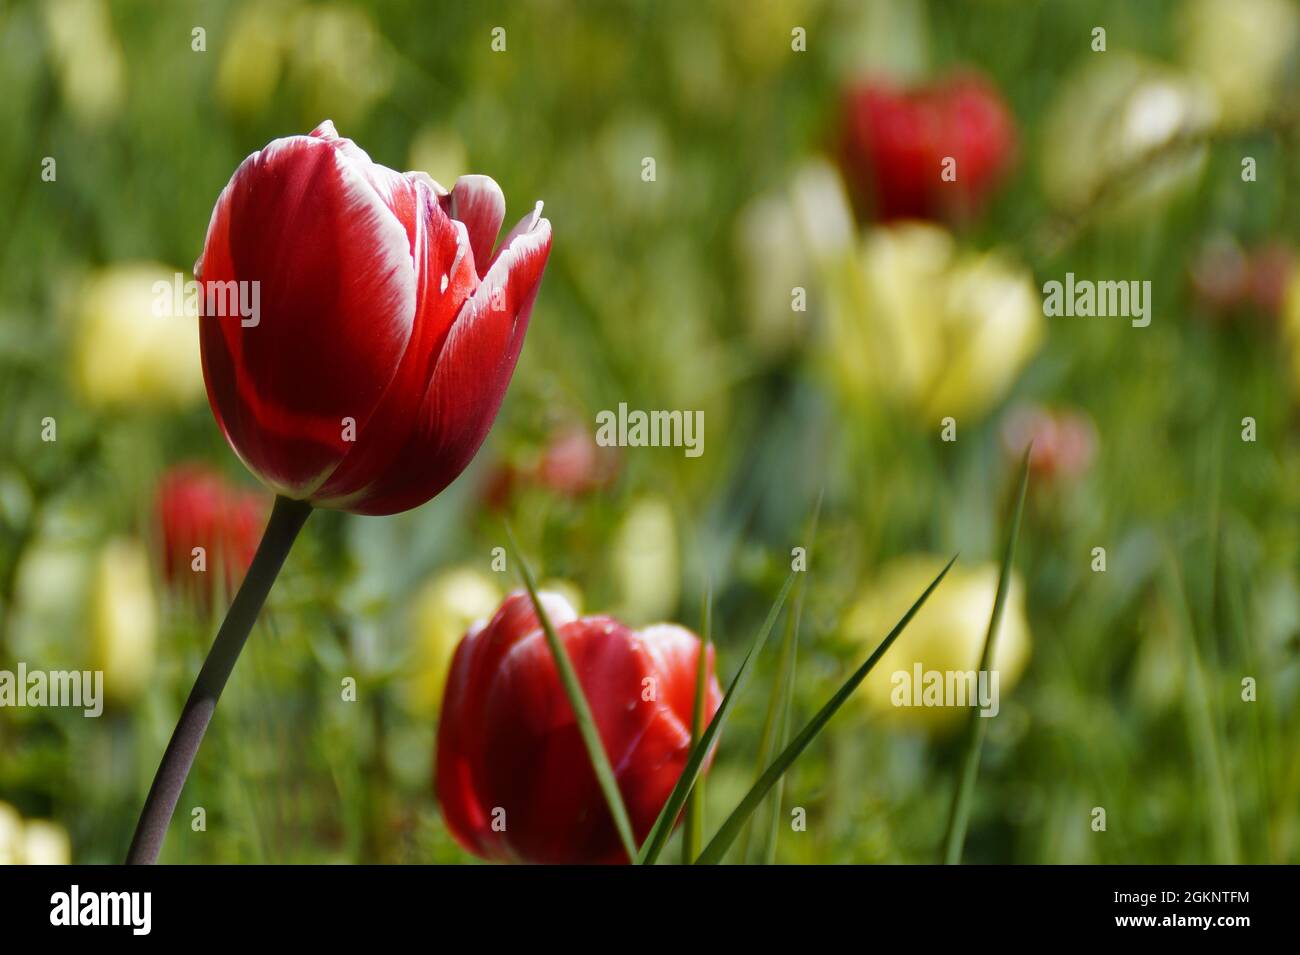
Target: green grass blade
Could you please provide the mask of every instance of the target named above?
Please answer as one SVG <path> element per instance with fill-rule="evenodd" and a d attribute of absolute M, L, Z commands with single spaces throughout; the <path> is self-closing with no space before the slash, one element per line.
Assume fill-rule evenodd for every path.
<path fill-rule="evenodd" d="M 1238 819 L 1228 775 L 1204 663 L 1200 651 L 1191 608 L 1176 557 L 1166 545 L 1166 585 L 1175 609 L 1180 636 L 1187 646 L 1186 689 L 1185 695 L 1189 740 L 1196 757 L 1196 766 L 1204 781 L 1210 809 L 1205 828 L 1211 837 L 1216 864 L 1236 865 L 1241 863 Z"/>
<path fill-rule="evenodd" d="M 507 533 L 515 559 L 557 667 L 562 686 L 575 715 L 576 723 L 588 752 L 594 771 L 609 808 L 620 839 L 630 860 L 637 858 L 637 849 L 629 818 L 591 710 L 564 646 L 560 641 L 538 595 L 532 574 L 518 547 L 511 530 L 507 524 Z"/>
<path fill-rule="evenodd" d="M 789 719 L 784 704 L 792 694 L 793 682 L 792 670 L 795 658 L 798 621 L 796 611 L 787 615 L 786 626 L 782 641 L 777 678 L 773 684 L 765 717 L 753 777 L 758 779 L 776 751 L 787 743 Z M 751 817 L 743 828 L 737 858 L 743 864 L 749 860 L 755 820 Z M 814 543 L 824 492 L 819 494 L 807 531 L 808 557 Z M 794 592 L 794 610 L 801 608 L 806 576 L 800 578 Z M 779 813 L 779 795 L 776 809 Z M 700 854 L 697 850 L 692 859 Z"/>
<path fill-rule="evenodd" d="M 782 641 L 777 676 L 772 686 L 764 719 L 754 770 L 754 779 L 759 778 L 779 746 L 777 738 L 781 720 L 781 704 L 784 697 L 784 686 L 789 672 L 794 634 L 794 616 L 792 612 L 787 615 Z M 737 857 L 742 863 L 749 860 L 753 829 L 752 818 L 745 826 L 741 834 Z M 795 590 L 796 602 L 802 583 L 801 579 Z M 690 859 L 695 859 L 699 854 L 698 850 Z"/>
<path fill-rule="evenodd" d="M 987 728 L 986 720 L 972 707 L 957 785 L 955 790 L 945 837 L 943 859 L 946 864 L 960 864 L 983 743 Z M 1021 522 L 1028 481 L 1030 448 L 1026 448 L 1022 462 L 1017 500 L 1002 564 L 993 608 L 980 662 L 980 671 L 988 671 L 992 664 L 997 636 L 1009 588 L 1015 548 Z"/>
<path fill-rule="evenodd" d="M 735 701 L 747 680 L 754 661 L 767 639 L 794 582 L 796 574 L 792 572 L 787 578 L 762 627 L 759 631 L 733 679 L 717 711 L 697 744 L 691 752 L 675 786 L 641 848 L 637 863 L 642 864 L 653 864 L 667 841 L 674 823 L 699 775 L 707 754 L 726 720 Z"/>
<path fill-rule="evenodd" d="M 703 728 L 703 716 L 707 679 L 707 652 L 711 643 L 712 609 L 712 584 L 706 588 L 700 651 L 697 666 L 695 693 L 692 714 L 691 749 L 693 750 L 700 739 Z M 704 779 L 700 778 L 687 796 L 682 844 L 682 864 L 690 864 L 702 847 L 704 798 Z"/>
<path fill-rule="evenodd" d="M 798 638 L 805 589 L 802 582 L 795 594 L 791 646 L 788 670 L 784 676 L 784 691 L 781 712 L 781 725 L 779 730 L 778 745 L 784 747 L 788 740 L 793 704 L 794 687 L 797 668 Z M 776 780 L 769 801 L 769 821 L 764 849 L 763 864 L 774 865 L 780 827 L 784 780 L 784 775 Z"/>
<path fill-rule="evenodd" d="M 864 663 L 839 689 L 776 758 L 733 811 L 697 860 L 695 864 L 715 864 L 722 859 L 739 833 L 740 829 L 768 792 L 802 753 L 857 688 L 905 628 L 946 575 L 957 558 L 954 556 Z"/>

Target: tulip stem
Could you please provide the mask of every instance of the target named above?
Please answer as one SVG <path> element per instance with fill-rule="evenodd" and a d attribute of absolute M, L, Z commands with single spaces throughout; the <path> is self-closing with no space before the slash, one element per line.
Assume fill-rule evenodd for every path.
<path fill-rule="evenodd" d="M 219 698 L 271 588 L 299 532 L 313 508 L 305 502 L 277 497 L 264 534 L 245 578 L 234 599 L 200 671 L 163 756 L 146 799 L 126 859 L 126 864 L 152 864 L 156 861 L 179 797 Z"/>

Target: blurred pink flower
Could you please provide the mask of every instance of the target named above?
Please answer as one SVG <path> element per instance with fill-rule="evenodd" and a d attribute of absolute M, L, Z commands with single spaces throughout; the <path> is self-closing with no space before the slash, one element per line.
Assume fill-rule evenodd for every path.
<path fill-rule="evenodd" d="M 1009 457 L 1018 459 L 1032 440 L 1029 464 L 1032 476 L 1047 481 L 1077 477 L 1089 469 L 1096 451 L 1097 433 L 1091 418 L 1083 412 L 1070 410 L 1051 410 L 1035 405 L 1019 405 L 1006 414 L 1002 428 L 1003 445 Z"/>

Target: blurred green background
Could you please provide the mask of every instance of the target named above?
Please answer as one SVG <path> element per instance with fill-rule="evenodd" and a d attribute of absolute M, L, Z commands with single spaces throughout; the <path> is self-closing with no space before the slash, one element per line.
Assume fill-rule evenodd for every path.
<path fill-rule="evenodd" d="M 4 1 L 0 9 L 0 435 L 0 668 L 105 669 L 109 702 L 98 720 L 67 709 L 0 708 L 0 858 L 119 862 L 168 735 L 220 618 L 214 605 L 168 587 L 161 570 L 157 485 L 170 465 L 201 460 L 252 487 L 205 406 L 193 327 L 155 328 L 147 323 L 150 282 L 193 268 L 215 199 L 242 158 L 271 140 L 331 120 L 378 162 L 452 183 L 459 173 L 487 172 L 503 186 L 512 223 L 542 198 L 556 239 L 522 359 L 494 432 L 470 470 L 436 501 L 394 518 L 318 513 L 298 542 L 226 693 L 180 803 L 163 862 L 470 862 L 444 829 L 430 786 L 438 691 L 449 646 L 516 581 L 490 568 L 508 518 L 541 577 L 570 592 L 585 611 L 696 625 L 711 580 L 721 676 L 728 679 L 788 571 L 792 546 L 811 550 L 793 725 L 800 726 L 864 656 L 926 582 L 906 573 L 911 555 L 960 553 L 964 582 L 914 637 L 940 658 L 973 668 L 991 605 L 1026 409 L 1043 406 L 1073 422 L 1085 452 L 1034 470 L 1008 622 L 1018 633 L 984 754 L 965 857 L 971 862 L 1300 862 L 1300 616 L 1296 558 L 1300 471 L 1289 250 L 1300 236 L 1296 50 L 1300 9 L 1287 0 L 1104 2 L 858 0 L 578 3 Z M 1015 165 L 977 217 L 917 231 L 858 220 L 849 233 L 833 160 L 844 87 L 865 74 L 925 85 L 955 68 L 978 70 L 1002 93 L 1018 128 Z M 874 706 L 869 690 L 840 714 L 788 776 L 783 814 L 806 809 L 806 832 L 782 824 L 776 859 L 789 862 L 935 862 L 960 755 L 960 720 Z M 727 730 L 707 788 L 708 826 L 716 826 L 749 785 L 776 660 L 770 649 Z M 629 407 L 704 411 L 705 454 L 650 447 L 605 454 L 587 445 L 597 410 Z M 1152 320 L 1043 318 L 1040 288 L 1070 270 L 1082 278 L 1152 281 Z M 1267 248 L 1266 293 L 1227 303 L 1214 292 Z M 816 541 L 804 536 L 818 493 L 825 493 Z M 807 311 L 791 309 L 792 288 L 806 288 Z M 949 414 L 958 440 L 940 440 Z"/>

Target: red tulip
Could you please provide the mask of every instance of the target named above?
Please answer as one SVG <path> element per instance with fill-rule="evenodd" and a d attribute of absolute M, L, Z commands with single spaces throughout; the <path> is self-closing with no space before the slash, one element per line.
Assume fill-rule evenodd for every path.
<path fill-rule="evenodd" d="M 203 288 L 201 340 L 205 379 L 213 414 L 235 452 L 276 493 L 318 506 L 371 514 L 393 513 L 419 505 L 441 491 L 466 467 L 487 435 L 513 373 L 551 246 L 551 229 L 538 204 L 492 253 L 506 209 L 501 189 L 487 176 L 463 176 L 449 193 L 423 173 L 399 173 L 377 164 L 327 121 L 309 135 L 278 139 L 244 161 L 218 199 L 195 273 Z M 237 291 L 258 310 L 231 308 L 231 293 Z"/>
<path fill-rule="evenodd" d="M 449 828 L 464 848 L 484 858 L 541 863 L 627 862 L 530 598 L 518 591 L 507 598 L 489 623 L 470 631 L 458 646 L 449 673 L 438 736 L 436 792 Z M 677 781 L 689 754 L 699 638 L 679 626 L 662 624 L 637 632 L 606 616 L 579 618 L 558 594 L 541 596 L 585 692 L 639 844 L 644 840 Z M 709 648 L 704 721 L 710 719 L 722 701 Z"/>
<path fill-rule="evenodd" d="M 162 540 L 162 571 L 167 584 L 196 594 L 201 601 L 210 599 L 214 588 L 209 575 L 215 572 L 222 574 L 227 594 L 233 594 L 251 563 L 267 518 L 269 502 L 263 494 L 234 486 L 218 473 L 201 464 L 184 464 L 172 468 L 164 476 L 157 491 L 157 508 Z M 195 547 L 204 548 L 204 572 L 195 571 Z"/>
<path fill-rule="evenodd" d="M 1017 141 L 1015 122 L 1004 100 L 993 86 L 978 75 L 961 72 L 929 86 L 905 91 L 884 80 L 872 80 L 849 89 L 845 94 L 840 145 L 841 166 L 859 212 L 885 221 L 903 218 L 942 220 L 966 217 L 979 210 L 1012 163 Z M 955 179 L 947 181 L 941 178 L 947 156 L 955 160 Z"/>

